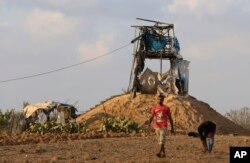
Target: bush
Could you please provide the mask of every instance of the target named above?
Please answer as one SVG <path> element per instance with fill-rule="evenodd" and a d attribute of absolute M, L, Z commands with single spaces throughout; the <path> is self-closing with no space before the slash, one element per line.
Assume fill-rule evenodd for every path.
<path fill-rule="evenodd" d="M 235 123 L 241 126 L 246 129 L 250 130 L 250 108 L 246 107 L 243 107 L 243 108 L 232 110 L 231 110 L 225 114 L 225 118 L 226 117 Z"/>
<path fill-rule="evenodd" d="M 51 133 L 71 133 L 86 132 L 87 130 L 87 129 L 84 123 L 78 124 L 71 122 L 63 124 L 61 123 L 59 124 L 54 121 L 48 121 L 43 124 L 35 122 L 34 123 L 30 123 L 28 129 L 25 131 L 27 132 L 40 134 Z"/>
<path fill-rule="evenodd" d="M 134 133 L 139 131 L 139 129 L 138 124 L 134 122 L 127 119 L 122 119 L 118 118 L 114 119 L 113 118 L 109 118 L 105 120 L 104 120 L 103 124 L 100 127 L 100 131 L 110 131 L 117 132 Z"/>
<path fill-rule="evenodd" d="M 13 115 L 14 111 L 14 109 L 10 109 L 12 110 L 8 110 L 5 112 L 3 113 L 0 109 L 0 131 L 6 130 L 8 127 L 8 125 L 12 115 Z"/>

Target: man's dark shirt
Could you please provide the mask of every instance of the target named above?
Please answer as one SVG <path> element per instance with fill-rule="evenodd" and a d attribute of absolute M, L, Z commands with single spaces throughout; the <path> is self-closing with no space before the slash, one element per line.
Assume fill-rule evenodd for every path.
<path fill-rule="evenodd" d="M 209 133 L 215 134 L 216 130 L 216 124 L 210 121 L 204 121 L 206 122 L 201 123 L 198 128 L 198 131 L 202 140 L 206 139 Z"/>

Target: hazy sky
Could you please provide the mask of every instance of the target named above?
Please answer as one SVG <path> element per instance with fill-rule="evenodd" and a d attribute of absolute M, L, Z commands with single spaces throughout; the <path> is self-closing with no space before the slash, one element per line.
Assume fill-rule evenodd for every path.
<path fill-rule="evenodd" d="M 250 108 L 250 77 L 249 73 L 250 67 L 250 1 L 245 0 L 136 0 L 42 0 L 0 0 L 0 77 L 1 81 L 45 72 L 78 63 L 98 56 L 129 43 L 134 38 L 134 30 L 130 25 L 141 25 L 146 23 L 135 19 L 138 17 L 171 23 L 175 24 L 175 33 L 180 43 L 182 56 L 191 62 L 190 67 L 190 77 L 189 94 L 207 103 L 216 110 L 221 113 L 246 106 Z M 0 83 L 0 107 L 4 110 L 10 108 L 22 108 L 23 100 L 32 103 L 48 100 L 72 103 L 78 102 L 78 110 L 83 111 L 114 95 L 119 94 L 128 87 L 132 58 L 133 46 L 131 45 L 113 54 L 89 63 L 84 64 L 65 70 L 43 76 L 10 82 Z M 155 68 L 159 65 L 159 61 L 155 61 Z"/>

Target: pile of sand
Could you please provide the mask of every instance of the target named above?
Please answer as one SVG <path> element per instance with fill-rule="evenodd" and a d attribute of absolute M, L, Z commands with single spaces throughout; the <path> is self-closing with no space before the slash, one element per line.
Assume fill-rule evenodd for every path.
<path fill-rule="evenodd" d="M 166 96 L 164 103 L 170 107 L 176 131 L 183 131 L 185 132 L 196 131 L 200 123 L 206 120 L 214 121 L 217 125 L 217 134 L 229 134 L 250 135 L 250 131 L 247 130 L 237 125 L 220 114 L 210 107 L 208 104 L 198 100 L 191 96 L 180 98 L 175 95 L 170 94 Z M 79 123 L 84 122 L 90 127 L 98 127 L 102 122 L 102 118 L 113 117 L 128 118 L 136 122 L 140 125 L 145 123 L 149 119 L 151 107 L 157 104 L 155 95 L 142 94 L 138 94 L 135 99 L 131 99 L 130 94 L 126 94 L 124 95 L 114 96 L 104 101 L 92 108 L 88 111 L 77 118 L 76 121 Z"/>

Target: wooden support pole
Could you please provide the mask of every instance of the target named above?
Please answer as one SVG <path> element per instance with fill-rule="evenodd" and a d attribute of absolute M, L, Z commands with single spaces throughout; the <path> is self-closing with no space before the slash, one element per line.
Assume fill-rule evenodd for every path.
<path fill-rule="evenodd" d="M 162 54 L 161 52 L 160 63 L 160 73 L 162 76 Z"/>

